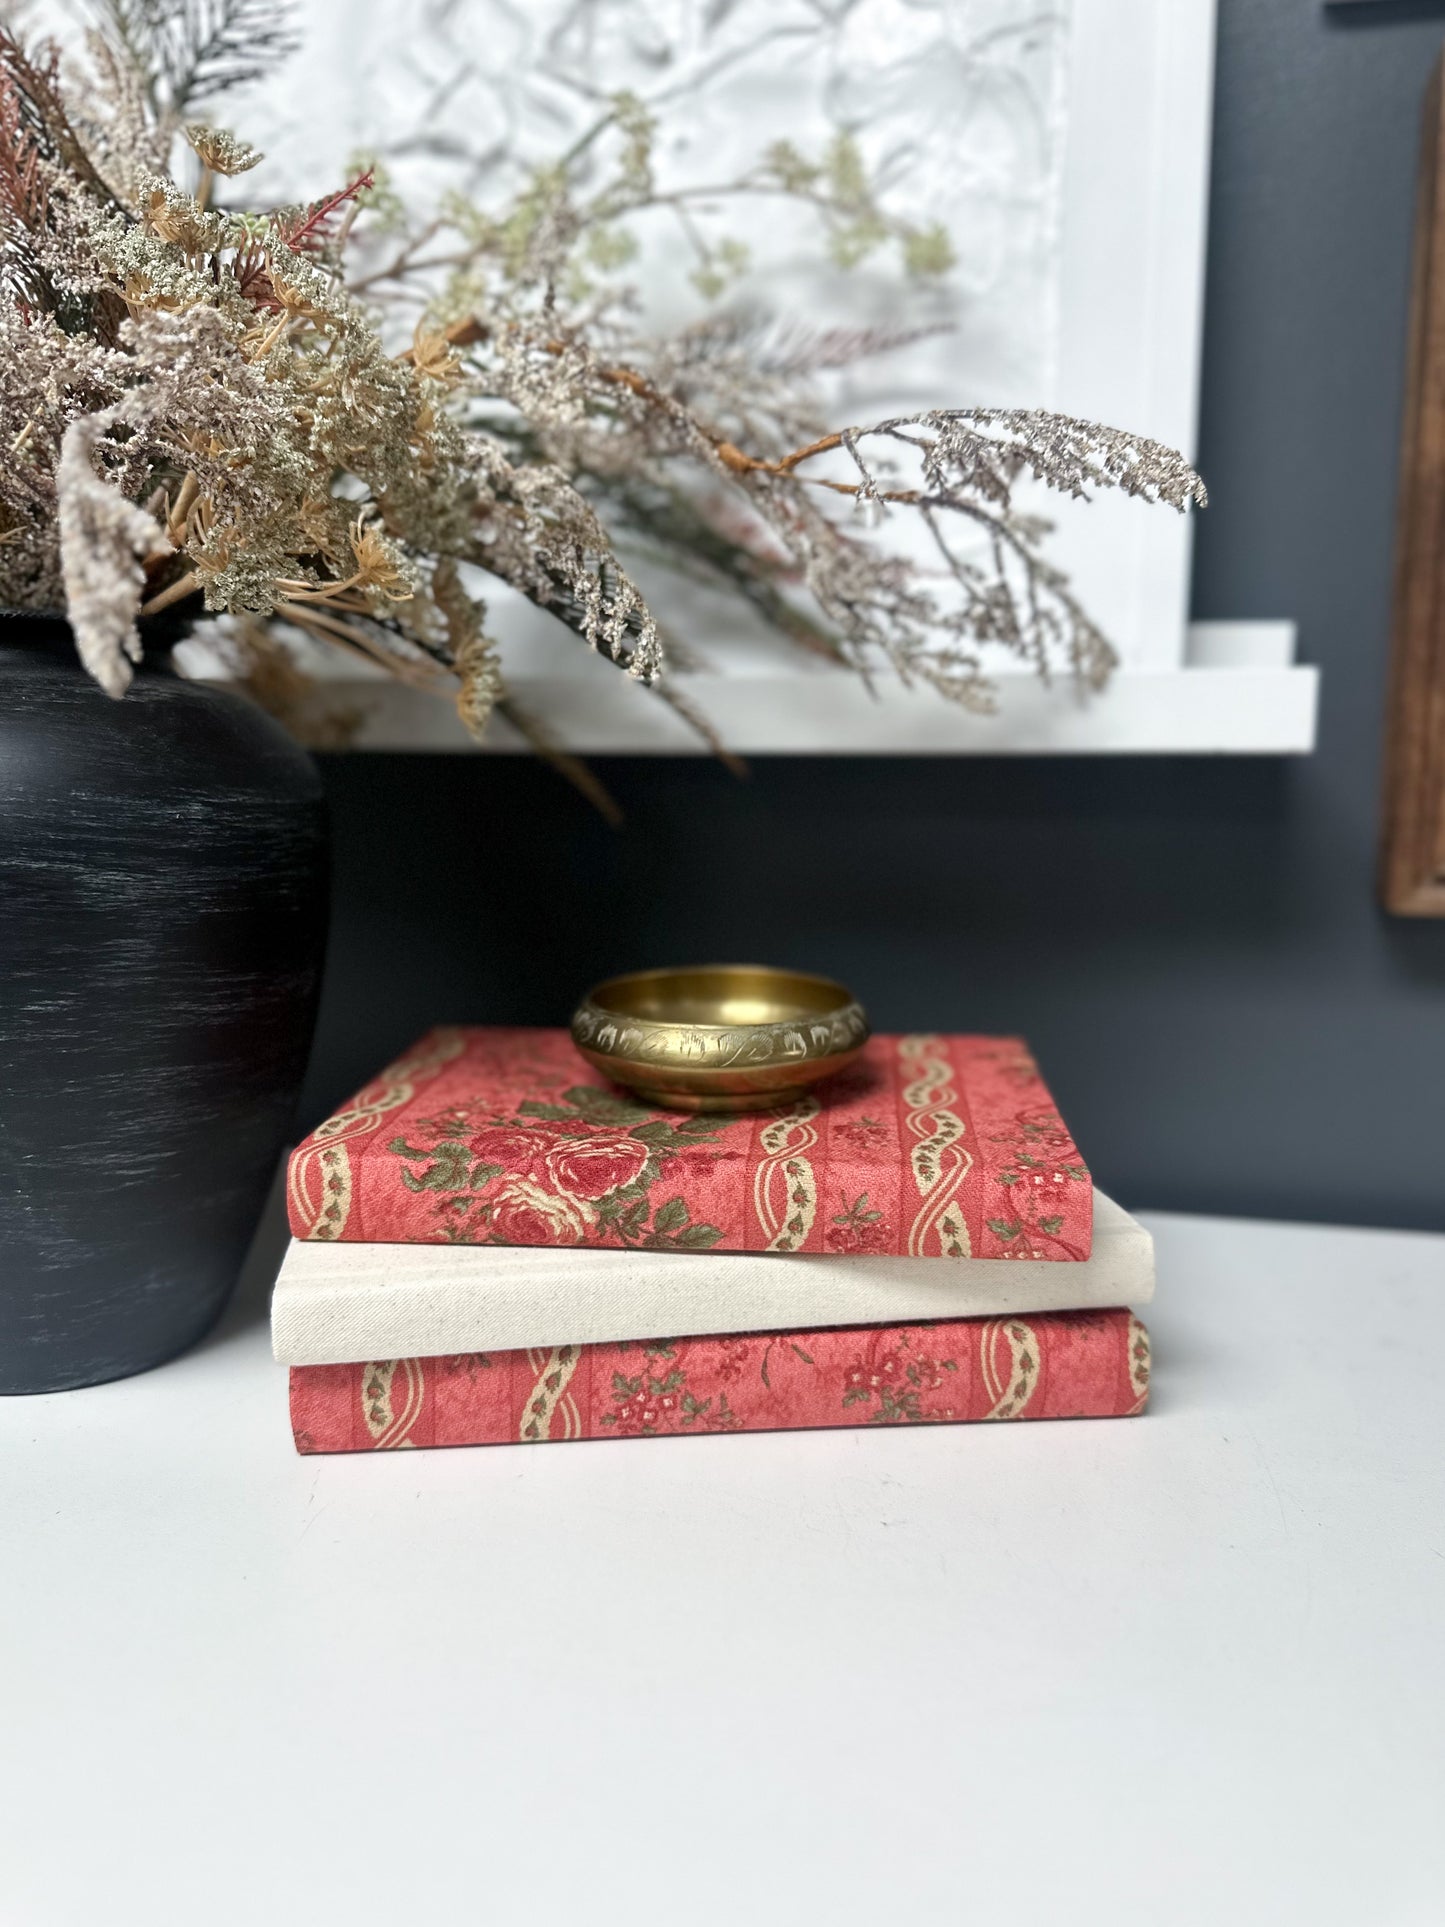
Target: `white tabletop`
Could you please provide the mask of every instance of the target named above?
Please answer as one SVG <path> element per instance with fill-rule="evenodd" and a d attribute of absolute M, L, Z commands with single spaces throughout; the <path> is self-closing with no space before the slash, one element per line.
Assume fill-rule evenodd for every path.
<path fill-rule="evenodd" d="M 1445 1238 L 1158 1216 L 1155 1407 L 1144 1420 L 736 1436 L 298 1459 L 291 1451 L 283 1373 L 269 1361 L 260 1264 L 225 1328 L 193 1356 L 143 1378 L 82 1393 L 0 1401 L 0 1895 L 4 1927 L 328 1927 L 341 1922 L 762 1924 L 878 1921 L 1405 1927 L 1445 1920 L 1445 1462 L 1439 1370 L 1445 1350 Z"/>

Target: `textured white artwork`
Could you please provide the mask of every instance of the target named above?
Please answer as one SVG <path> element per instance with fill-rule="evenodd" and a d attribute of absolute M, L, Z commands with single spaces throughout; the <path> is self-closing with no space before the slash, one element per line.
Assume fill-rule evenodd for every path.
<path fill-rule="evenodd" d="M 627 277 L 638 285 L 644 321 L 664 327 L 739 308 L 773 319 L 779 328 L 916 330 L 917 339 L 822 378 L 826 415 L 841 425 L 923 408 L 974 403 L 1051 405 L 1057 384 L 1069 0 L 669 0 L 435 0 L 406 13 L 380 0 L 306 0 L 302 47 L 276 79 L 231 102 L 230 116 L 271 158 L 247 183 L 253 195 L 310 199 L 340 180 L 361 154 L 381 153 L 410 197 L 425 201 L 459 188 L 491 206 L 530 170 L 582 146 L 618 90 L 633 91 L 658 118 L 657 184 L 687 194 L 686 204 L 662 204 L 629 223 L 640 252 Z M 843 269 L 832 260 L 823 223 L 777 193 L 704 194 L 746 175 L 773 143 L 785 139 L 812 158 L 844 134 L 855 144 L 887 210 L 946 237 L 955 264 L 945 276 L 905 275 L 895 247 Z M 788 673 L 797 653 L 727 599 L 632 560 L 632 567 L 689 664 Z M 489 591 L 510 675 L 566 674 L 577 647 L 518 598 Z M 895 515 L 885 535 L 926 568 L 937 562 L 914 516 Z M 746 244 L 746 268 L 708 286 L 722 239 Z"/>
<path fill-rule="evenodd" d="M 736 178 L 779 138 L 817 154 L 843 132 L 855 139 L 891 210 L 947 233 L 957 264 L 943 284 L 901 283 L 896 260 L 843 271 L 831 266 L 819 224 L 772 196 L 719 200 L 715 215 L 657 209 L 642 223 L 640 280 L 648 316 L 664 324 L 701 311 L 690 227 L 732 232 L 748 244 L 750 267 L 718 300 L 753 305 L 812 326 L 886 320 L 945 329 L 858 376 L 843 397 L 863 409 L 871 398 L 1047 404 L 1054 390 L 1059 312 L 1060 206 L 1069 0 L 698 0 L 431 0 L 417 11 L 378 0 L 308 0 L 302 11 L 304 47 L 272 83 L 236 100 L 231 115 L 271 156 L 253 188 L 283 198 L 317 196 L 364 150 L 391 156 L 408 186 L 438 195 L 455 186 L 484 196 L 582 141 L 615 91 L 630 89 L 659 114 L 659 182 L 690 191 Z"/>

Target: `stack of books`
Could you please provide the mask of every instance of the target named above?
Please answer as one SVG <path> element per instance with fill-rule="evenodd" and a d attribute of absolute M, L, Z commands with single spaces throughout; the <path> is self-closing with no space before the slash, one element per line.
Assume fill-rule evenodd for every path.
<path fill-rule="evenodd" d="M 855 1066 L 778 1110 L 734 1116 L 664 1114 L 599 1081 L 561 1030 L 450 1028 L 436 1030 L 297 1147 L 287 1176 L 291 1239 L 273 1298 L 273 1349 L 290 1373 L 293 1437 L 301 1453 L 848 1425 L 1137 1415 L 1148 1399 L 1149 1337 L 1130 1309 L 1153 1297 L 1154 1261 L 1149 1233 L 1096 1188 L 1026 1048 L 1017 1038 L 947 1035 L 874 1036 Z"/>

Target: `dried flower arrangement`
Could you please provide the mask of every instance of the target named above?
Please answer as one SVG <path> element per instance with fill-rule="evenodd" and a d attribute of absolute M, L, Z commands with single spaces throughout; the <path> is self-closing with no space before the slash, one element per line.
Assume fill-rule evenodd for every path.
<path fill-rule="evenodd" d="M 634 96 L 615 97 L 584 138 L 495 210 L 454 197 L 424 219 L 404 208 L 377 164 L 310 206 L 255 213 L 230 206 L 221 188 L 260 159 L 241 139 L 202 118 L 215 96 L 288 52 L 291 23 L 279 0 L 100 0 L 83 68 L 0 27 L 0 428 L 0 604 L 67 611 L 86 667 L 112 696 L 123 694 L 141 650 L 136 620 L 169 609 L 226 614 L 258 680 L 287 681 L 277 627 L 353 650 L 403 679 L 449 691 L 474 736 L 499 707 L 545 748 L 545 721 L 517 714 L 486 626 L 485 577 L 501 578 L 709 732 L 665 675 L 665 639 L 622 559 L 635 549 L 734 591 L 789 638 L 867 676 L 882 666 L 973 707 L 987 707 L 986 654 L 997 647 L 1036 667 L 1102 683 L 1113 653 L 1044 552 L 1046 525 L 1014 504 L 1021 477 L 1079 496 L 1106 487 L 1181 509 L 1205 493 L 1182 456 L 1142 437 L 1045 412 L 951 407 L 837 430 L 818 418 L 816 372 L 890 340 L 834 332 L 786 334 L 728 314 L 663 335 L 643 330 L 625 278 L 633 217 L 663 207 L 689 226 L 688 196 L 657 180 L 653 119 Z M 838 262 L 896 246 L 905 275 L 946 271 L 947 242 L 884 211 L 847 140 L 815 159 L 778 144 L 745 177 L 707 192 L 779 195 L 812 209 Z M 921 517 L 938 560 L 925 570 L 878 538 L 895 509 Z M 702 244 L 696 280 L 710 294 L 727 283 L 729 245 Z M 171 169 L 184 141 L 191 189 Z"/>

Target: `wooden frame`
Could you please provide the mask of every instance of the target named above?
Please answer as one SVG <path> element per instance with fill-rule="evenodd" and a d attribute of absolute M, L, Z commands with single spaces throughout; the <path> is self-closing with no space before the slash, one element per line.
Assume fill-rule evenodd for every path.
<path fill-rule="evenodd" d="M 1434 72 L 1424 111 L 1419 168 L 1400 481 L 1385 767 L 1380 887 L 1384 907 L 1400 916 L 1445 916 L 1445 58 Z"/>

